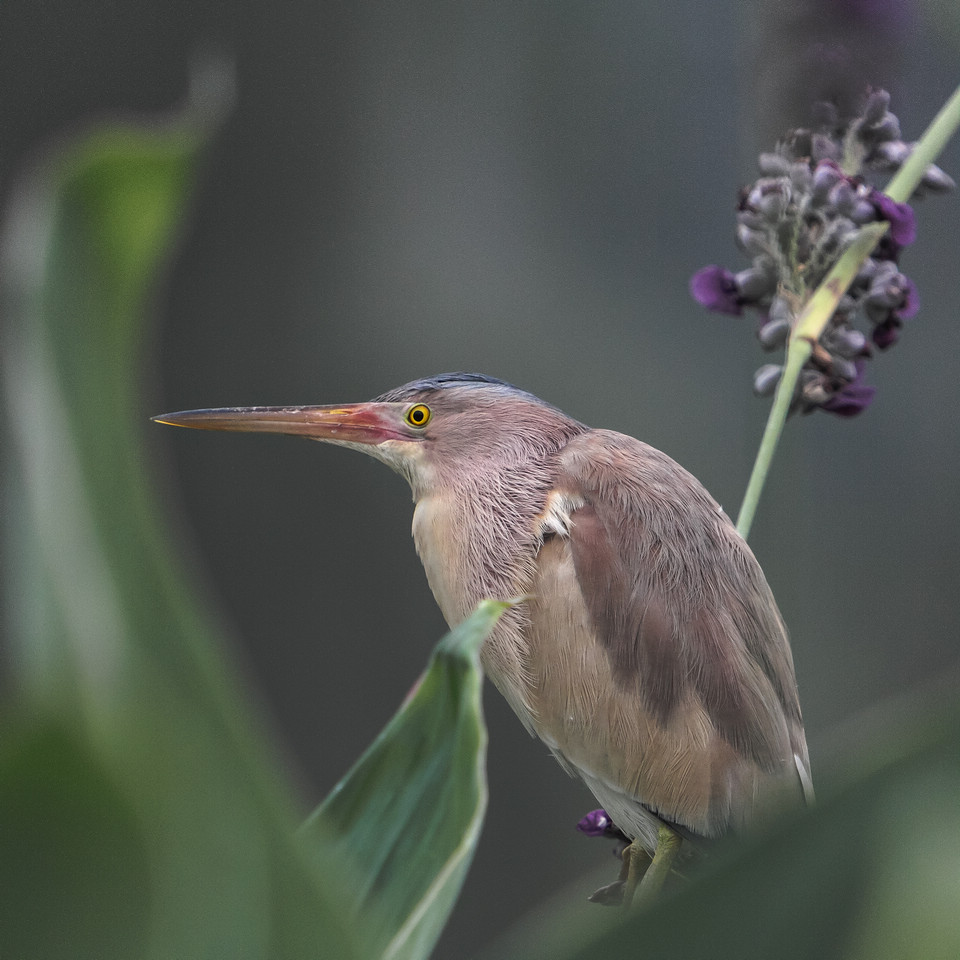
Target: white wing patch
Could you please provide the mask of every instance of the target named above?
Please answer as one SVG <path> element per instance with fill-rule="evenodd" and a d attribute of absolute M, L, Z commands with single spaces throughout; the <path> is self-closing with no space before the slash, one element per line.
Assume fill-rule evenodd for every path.
<path fill-rule="evenodd" d="M 548 498 L 543 512 L 536 517 L 536 533 L 540 542 L 550 535 L 558 535 L 565 538 L 569 537 L 573 522 L 570 516 L 575 510 L 583 506 L 585 502 L 582 497 L 559 491 L 553 491 Z"/>

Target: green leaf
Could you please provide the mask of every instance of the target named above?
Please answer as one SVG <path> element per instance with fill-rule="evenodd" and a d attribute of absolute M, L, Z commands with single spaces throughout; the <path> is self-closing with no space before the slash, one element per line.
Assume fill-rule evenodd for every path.
<path fill-rule="evenodd" d="M 439 642 L 427 670 L 396 715 L 305 826 L 301 838 L 308 844 L 333 838 L 338 852 L 352 863 L 354 880 L 352 913 L 369 930 L 377 955 L 393 960 L 427 957 L 439 936 L 459 892 L 477 842 L 487 802 L 485 770 L 486 734 L 482 716 L 482 673 L 478 657 L 480 645 L 508 604 L 485 600 L 472 616 Z"/>
<path fill-rule="evenodd" d="M 5 718 L 0 757 L 0 932 L 0 952 L 11 957 L 251 958 L 362 957 L 362 932 L 346 924 L 336 854 L 317 848 L 308 864 L 294 839 L 295 819 L 279 769 L 227 662 L 209 615 L 198 606 L 164 531 L 140 434 L 149 422 L 139 396 L 144 317 L 153 285 L 180 230 L 207 130 L 190 111 L 173 121 L 97 128 L 63 145 L 18 191 L 3 239 L 3 383 L 9 433 L 3 456 L 6 486 L 4 554 L 13 703 Z"/>
<path fill-rule="evenodd" d="M 743 841 L 706 865 L 688 886 L 649 910 L 626 919 L 594 907 L 592 916 L 568 904 L 533 923 L 484 956 L 484 960 L 501 960 L 522 956 L 526 960 L 630 960 L 639 956 L 668 960 L 818 960 L 947 960 L 960 956 L 960 804 L 960 717 L 952 700 L 937 712 L 915 701 L 877 736 L 865 738 L 841 764 L 847 783 L 824 791 L 816 808 L 765 837 Z"/>
<path fill-rule="evenodd" d="M 85 743 L 64 725 L 51 720 L 45 723 L 6 723 L 0 748 L 0 940 L 5 954 L 14 957 L 142 957 L 150 909 L 148 860 L 135 812 Z"/>

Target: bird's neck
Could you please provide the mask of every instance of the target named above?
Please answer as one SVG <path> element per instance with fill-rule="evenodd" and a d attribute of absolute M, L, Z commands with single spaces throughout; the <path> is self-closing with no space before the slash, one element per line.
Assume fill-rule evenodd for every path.
<path fill-rule="evenodd" d="M 459 477 L 456 482 L 423 491 L 417 496 L 413 522 L 413 537 L 431 588 L 448 623 L 454 625 L 464 619 L 482 598 L 509 599 L 521 595 L 529 585 L 538 543 L 537 517 L 542 511 L 548 490 L 547 482 L 526 470 L 523 477 L 523 496 L 519 492 L 519 476 L 513 477 L 509 471 L 488 473 L 482 478 Z"/>

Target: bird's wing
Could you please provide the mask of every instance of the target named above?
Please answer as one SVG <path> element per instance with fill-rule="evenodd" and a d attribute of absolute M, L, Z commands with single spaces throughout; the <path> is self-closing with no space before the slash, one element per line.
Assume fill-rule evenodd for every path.
<path fill-rule="evenodd" d="M 549 503 L 531 610 L 533 673 L 541 682 L 538 710 L 543 738 L 582 775 L 617 787 L 663 816 L 708 836 L 750 818 L 752 807 L 766 785 L 788 781 L 799 793 L 798 760 L 805 770 L 807 754 L 786 630 L 756 559 L 699 481 L 662 453 L 631 438 L 607 431 L 591 431 L 572 440 L 561 455 L 551 511 Z"/>

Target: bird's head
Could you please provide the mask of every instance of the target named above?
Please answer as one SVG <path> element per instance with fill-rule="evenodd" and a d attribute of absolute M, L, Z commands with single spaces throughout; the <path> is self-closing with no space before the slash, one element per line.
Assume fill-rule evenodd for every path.
<path fill-rule="evenodd" d="M 554 451 L 584 427 L 544 401 L 501 380 L 477 374 L 448 373 L 415 381 L 389 391 L 369 402 L 316 406 L 236 407 L 190 410 L 153 417 L 156 422 L 198 429 L 289 434 L 349 447 L 372 455 L 406 477 L 417 494 L 438 484 L 454 482 L 458 472 L 485 470 Z"/>

